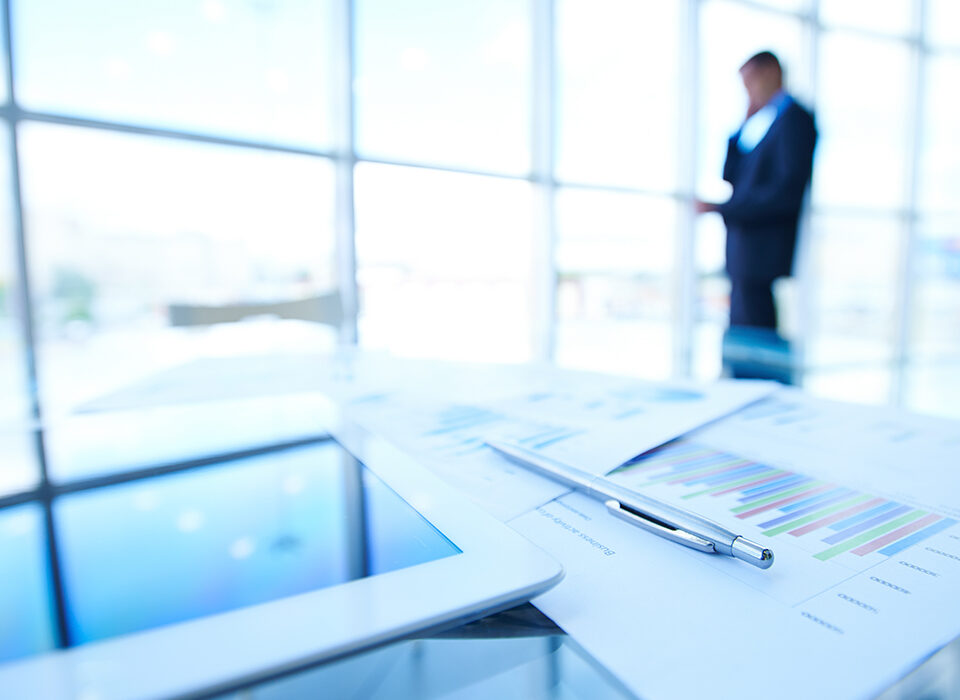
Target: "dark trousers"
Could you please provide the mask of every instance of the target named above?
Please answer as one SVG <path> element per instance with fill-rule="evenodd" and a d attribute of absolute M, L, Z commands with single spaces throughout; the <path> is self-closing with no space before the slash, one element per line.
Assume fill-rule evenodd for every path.
<path fill-rule="evenodd" d="M 744 326 L 777 329 L 777 313 L 772 290 L 773 280 L 767 280 L 731 278 L 730 309 L 730 326 Z"/>

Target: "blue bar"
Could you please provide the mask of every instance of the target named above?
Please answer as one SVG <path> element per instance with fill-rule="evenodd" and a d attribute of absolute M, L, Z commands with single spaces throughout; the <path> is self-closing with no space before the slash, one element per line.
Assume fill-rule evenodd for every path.
<path fill-rule="evenodd" d="M 831 525 L 830 528 L 837 531 L 845 529 L 850 526 L 890 510 L 901 505 L 895 502 L 887 502 L 864 512 L 852 516 Z"/>
<path fill-rule="evenodd" d="M 905 549 L 917 543 L 954 525 L 957 521 L 948 518 L 937 522 L 903 539 L 893 543 L 879 550 L 879 553 L 889 556 L 896 554 Z"/>
<path fill-rule="evenodd" d="M 763 528 L 776 526 L 815 511 L 827 505 L 850 497 L 853 492 L 846 489 L 846 492 L 835 495 L 827 500 L 817 502 L 802 509 L 791 512 L 766 522 L 760 524 L 759 526 Z M 778 510 L 784 511 L 785 507 Z"/>
<path fill-rule="evenodd" d="M 841 531 L 822 540 L 825 544 L 835 544 L 876 526 L 893 519 L 911 510 L 911 507 L 904 505 L 882 514 L 876 517 Z"/>
<path fill-rule="evenodd" d="M 812 481 L 813 478 L 795 474 L 790 475 L 769 483 L 754 487 L 742 492 L 742 496 L 737 500 L 744 502 L 753 500 L 777 493 L 781 491 L 786 490 L 806 482 Z"/>
<path fill-rule="evenodd" d="M 706 475 L 699 479 L 687 483 L 691 485 L 696 484 L 717 485 L 731 481 L 749 474 L 769 470 L 769 467 L 753 463 L 749 463 L 733 470 L 711 475 Z"/>
<path fill-rule="evenodd" d="M 819 504 L 828 500 L 833 501 L 835 496 L 846 496 L 852 494 L 853 490 L 840 487 L 788 505 L 778 509 L 785 513 L 799 510 L 805 508 L 810 505 L 814 505 Z"/>
<path fill-rule="evenodd" d="M 741 500 L 750 500 L 756 497 L 757 494 L 779 488 L 783 484 L 799 482 L 810 478 L 802 475 L 789 472 L 785 472 L 778 480 L 752 487 L 743 491 L 744 498 Z"/>

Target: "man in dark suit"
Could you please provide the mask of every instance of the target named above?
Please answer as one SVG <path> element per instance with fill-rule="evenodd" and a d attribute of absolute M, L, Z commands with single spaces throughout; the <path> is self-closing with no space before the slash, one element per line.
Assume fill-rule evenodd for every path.
<path fill-rule="evenodd" d="M 726 270 L 731 283 L 730 310 L 730 327 L 751 327 L 777 330 L 777 315 L 772 289 L 775 280 L 792 272 L 799 220 L 805 192 L 811 177 L 813 156 L 817 135 L 813 115 L 797 103 L 782 87 L 782 70 L 776 55 L 763 51 L 748 59 L 739 70 L 749 98 L 747 117 L 742 126 L 729 140 L 723 176 L 732 186 L 731 198 L 723 203 L 694 202 L 698 213 L 719 212 L 727 229 L 726 252 Z"/>

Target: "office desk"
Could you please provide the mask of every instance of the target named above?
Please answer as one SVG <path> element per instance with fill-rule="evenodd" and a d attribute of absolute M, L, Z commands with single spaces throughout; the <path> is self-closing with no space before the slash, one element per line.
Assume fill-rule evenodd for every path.
<path fill-rule="evenodd" d="M 61 493 L 106 491 L 124 484 L 144 484 L 253 455 L 267 456 L 276 448 L 310 444 L 323 438 L 310 418 L 311 389 L 323 389 L 317 367 L 339 366 L 336 372 L 350 372 L 350 366 L 339 359 L 312 356 L 298 359 L 255 358 L 221 363 L 209 361 L 157 377 L 89 405 L 88 409 L 45 427 L 42 437 L 48 446 L 48 468 Z M 629 695 L 623 686 L 565 635 L 528 607 L 452 632 L 441 638 L 404 641 L 314 669 L 304 670 L 241 692 L 239 698 L 313 697 L 334 687 L 337 695 L 364 697 L 528 697 L 621 697 Z M 960 642 L 955 642 L 885 693 L 885 697 L 960 697 Z M 37 492 L 0 498 L 0 506 L 26 506 L 50 495 Z M 406 381 L 416 383 L 431 375 L 429 363 L 413 364 Z M 41 575 L 22 578 L 21 594 L 32 584 L 37 595 L 45 584 Z M 36 634 L 39 649 L 51 646 L 53 634 Z M 517 368 L 495 368 L 492 373 L 510 376 Z M 175 434 L 178 440 L 157 438 Z"/>

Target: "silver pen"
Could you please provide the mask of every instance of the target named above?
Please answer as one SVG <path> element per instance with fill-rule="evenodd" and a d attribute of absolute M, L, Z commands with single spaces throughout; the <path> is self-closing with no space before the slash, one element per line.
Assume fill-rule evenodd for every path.
<path fill-rule="evenodd" d="M 736 534 L 713 521 L 686 510 L 658 501 L 616 484 L 601 476 L 596 476 L 521 447 L 495 442 L 486 441 L 487 445 L 506 458 L 523 467 L 578 490 L 603 502 L 612 514 L 632 524 L 664 538 L 702 552 L 731 556 L 765 570 L 773 564 L 774 556 L 772 550 Z"/>

